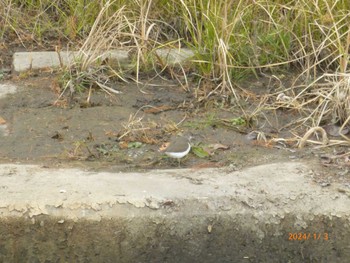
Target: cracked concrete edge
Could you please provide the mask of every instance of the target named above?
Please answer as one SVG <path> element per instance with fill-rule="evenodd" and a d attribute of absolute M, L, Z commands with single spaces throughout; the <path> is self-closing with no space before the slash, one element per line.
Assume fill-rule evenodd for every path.
<path fill-rule="evenodd" d="M 77 58 L 88 55 L 84 52 L 74 51 L 61 51 L 57 52 L 53 51 L 42 51 L 40 52 L 15 52 L 13 56 L 13 67 L 14 71 L 19 72 L 35 69 L 54 68 L 71 63 Z M 156 55 L 161 58 L 164 59 L 165 63 L 175 65 L 184 62 L 195 55 L 192 50 L 184 48 L 180 49 L 161 48 L 155 51 Z M 108 58 L 115 61 L 121 65 L 126 65 L 132 62 L 129 55 L 131 51 L 120 49 L 122 50 L 111 50 L 99 55 L 99 59 L 104 60 L 102 59 Z"/>
<path fill-rule="evenodd" d="M 0 165 L 0 211 L 1 217 L 27 217 L 32 218 L 39 215 L 45 215 L 77 221 L 81 219 L 96 220 L 124 217 L 151 216 L 162 215 L 174 216 L 181 214 L 190 216 L 197 215 L 206 215 L 225 214 L 232 217 L 248 215 L 263 221 L 277 224 L 287 216 L 293 215 L 296 219 L 295 228 L 305 228 L 310 220 L 318 216 L 335 217 L 350 220 L 350 190 L 336 184 L 326 187 L 322 187 L 312 181 L 309 174 L 310 169 L 303 163 L 293 162 L 262 165 L 238 171 L 232 171 L 228 168 L 193 170 L 188 169 L 180 170 L 156 170 L 143 173 L 117 173 L 84 171 L 79 169 L 61 169 L 45 168 L 35 165 L 27 165 L 5 164 Z"/>

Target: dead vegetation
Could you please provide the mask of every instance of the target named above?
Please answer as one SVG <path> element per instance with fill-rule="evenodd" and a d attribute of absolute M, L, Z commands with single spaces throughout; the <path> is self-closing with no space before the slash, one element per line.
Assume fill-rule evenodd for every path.
<path fill-rule="evenodd" d="M 279 1 L 273 2 L 260 0 L 247 3 L 243 1 L 171 1 L 167 2 L 147 0 L 149 1 L 134 1 L 130 4 L 108 1 L 101 5 L 88 30 L 84 27 L 85 35 L 74 63 L 66 67 L 62 67 L 60 76 L 61 92 L 55 104 L 60 105 L 64 99 L 64 95 L 85 92 L 88 105 L 94 89 L 101 89 L 109 94 L 119 95 L 118 81 L 137 83 L 141 86 L 155 78 L 176 80 L 184 90 L 193 92 L 196 107 L 220 107 L 235 112 L 236 119 L 241 118 L 245 123 L 234 123 L 232 119 L 216 118 L 216 124 L 248 133 L 254 131 L 257 139 L 267 146 L 284 140 L 294 147 L 317 146 L 349 145 L 350 97 L 350 75 L 348 70 L 350 38 L 349 17 L 349 6 L 343 1 L 337 0 L 331 4 L 327 1 L 309 1 L 299 0 L 289 4 Z M 119 139 L 131 136 L 135 140 L 151 144 L 155 141 L 147 134 L 148 130 L 157 130 L 157 124 L 145 122 L 135 114 L 131 116 Z M 260 77 L 269 76 L 282 83 L 275 91 L 259 94 L 240 86 L 240 80 L 247 76 Z M 156 51 L 162 48 L 180 48 L 187 45 L 194 53 L 189 65 L 170 65 L 160 57 Z M 266 116 L 267 111 L 287 111 L 295 114 L 295 118 L 290 122 L 277 128 L 277 133 L 272 136 L 263 131 L 261 123 L 270 123 Z M 6 29 L 14 32 L 20 40 L 23 33 L 22 28 L 16 29 L 12 14 L 17 14 L 21 10 L 21 6 L 12 5 L 3 9 L 5 27 L 1 34 L 7 34 Z M 111 62 L 105 53 L 115 49 L 127 49 L 131 63 L 126 66 L 116 61 Z M 286 87 L 275 72 L 297 71 L 298 77 Z M 72 15 L 69 36 L 78 36 L 83 26 Z M 60 0 L 45 6 L 45 10 L 60 10 Z M 165 105 L 157 108 L 152 105 L 149 110 L 154 112 L 169 108 Z M 289 130 L 292 135 L 288 137 L 279 137 L 279 133 L 284 130 Z M 33 29 L 33 35 L 39 34 L 38 29 Z M 2 1 L 0 6 L 5 7 L 6 3 Z M 176 11 L 178 21 L 173 18 Z"/>

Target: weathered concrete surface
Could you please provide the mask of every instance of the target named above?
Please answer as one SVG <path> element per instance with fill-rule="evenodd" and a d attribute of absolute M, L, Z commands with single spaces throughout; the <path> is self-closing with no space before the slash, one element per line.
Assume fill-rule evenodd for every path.
<path fill-rule="evenodd" d="M 76 169 L 52 169 L 31 165 L 0 164 L 0 262 L 348 262 L 350 257 L 350 190 L 341 185 L 322 187 L 312 181 L 309 167 L 301 163 L 290 162 L 259 166 L 239 171 L 232 171 L 228 168 L 220 169 L 151 171 L 144 173 L 115 173 L 83 171 Z"/>
<path fill-rule="evenodd" d="M 17 92 L 17 87 L 15 85 L 8 83 L 0 83 L 0 99 L 4 97 L 8 94 L 12 94 Z"/>
<path fill-rule="evenodd" d="M 74 51 L 61 51 L 57 52 L 53 51 L 42 51 L 38 52 L 18 52 L 14 53 L 13 58 L 13 67 L 14 71 L 19 72 L 34 69 L 54 68 L 58 67 L 62 65 L 66 65 L 72 62 L 76 59 L 82 57 L 85 53 Z M 181 63 L 194 55 L 193 51 L 186 49 L 175 49 L 164 48 L 155 51 L 158 56 L 163 59 L 166 63 L 173 64 Z M 125 50 L 112 50 L 100 55 L 100 59 L 110 58 L 108 59 L 114 60 L 123 65 L 127 64 L 131 62 L 131 58 L 129 55 L 129 51 Z"/>
<path fill-rule="evenodd" d="M 53 68 L 58 67 L 62 65 L 66 65 L 72 62 L 84 54 L 77 51 L 61 51 L 57 52 L 53 51 L 41 51 L 37 52 L 15 52 L 13 55 L 13 69 L 18 72 L 34 69 Z M 119 50 L 117 51 L 109 51 L 101 55 L 101 58 L 108 58 L 106 57 L 117 59 L 122 63 L 128 61 L 128 51 L 124 50 Z"/>

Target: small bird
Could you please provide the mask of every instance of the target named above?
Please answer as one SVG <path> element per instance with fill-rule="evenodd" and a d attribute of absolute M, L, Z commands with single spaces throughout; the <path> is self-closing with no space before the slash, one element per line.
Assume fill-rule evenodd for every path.
<path fill-rule="evenodd" d="M 174 139 L 173 139 L 165 150 L 163 151 L 167 156 L 178 159 L 179 163 L 179 167 L 180 165 L 180 159 L 184 157 L 189 153 L 191 149 L 191 145 L 186 137 L 178 137 Z"/>

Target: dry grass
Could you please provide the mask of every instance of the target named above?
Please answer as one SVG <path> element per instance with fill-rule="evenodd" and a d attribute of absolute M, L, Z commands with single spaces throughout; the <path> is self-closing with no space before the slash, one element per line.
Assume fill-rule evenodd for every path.
<path fill-rule="evenodd" d="M 72 93 L 89 89 L 88 102 L 94 88 L 100 88 L 109 93 L 119 93 L 112 83 L 117 79 L 125 81 L 130 80 L 141 83 L 140 73 L 153 71 L 155 77 L 163 77 L 164 71 L 179 81 L 185 90 L 189 90 L 189 71 L 196 75 L 198 100 L 207 100 L 216 96 L 230 96 L 240 108 L 245 119 L 254 119 L 263 115 L 265 110 L 290 110 L 298 113 L 298 118 L 284 127 L 295 131 L 295 139 L 302 147 L 315 130 L 322 131 L 318 128 L 328 124 L 340 126 L 343 131 L 350 124 L 350 77 L 348 68 L 350 37 L 349 19 L 350 15 L 350 2 L 339 0 L 330 2 L 326 0 L 296 0 L 288 2 L 277 0 L 236 1 L 198 0 L 165 1 L 161 0 L 131 1 L 111 1 L 91 3 L 84 9 L 81 1 L 58 0 L 54 1 L 22 1 L 0 0 L 1 29 L 0 36 L 7 37 L 14 34 L 24 45 L 24 40 L 29 35 L 39 43 L 49 33 L 62 31 L 67 38 L 83 40 L 76 62 L 63 70 L 62 93 L 69 89 Z M 299 77 L 290 86 L 263 97 L 257 107 L 249 113 L 241 105 L 242 100 L 250 101 L 238 86 L 239 80 L 247 76 L 259 76 L 284 71 L 294 71 L 299 73 Z M 180 70 L 175 71 L 156 54 L 157 49 L 165 47 L 179 48 L 183 46 L 191 47 L 195 54 L 191 66 L 180 66 Z M 106 63 L 105 52 L 117 48 L 127 48 L 134 63 L 130 68 L 124 68 L 120 65 L 111 66 Z M 30 18 L 29 12 L 36 14 L 23 26 L 23 19 Z M 349 138 L 341 133 L 344 145 L 349 143 Z M 300 127 L 307 131 L 304 137 L 300 135 Z M 49 20 L 53 16 L 57 20 Z"/>

